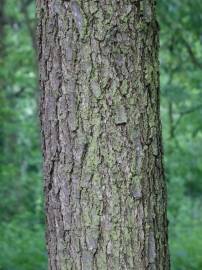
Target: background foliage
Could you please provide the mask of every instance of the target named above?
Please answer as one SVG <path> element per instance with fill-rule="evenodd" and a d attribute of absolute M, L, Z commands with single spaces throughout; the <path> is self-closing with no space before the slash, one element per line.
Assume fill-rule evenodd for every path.
<path fill-rule="evenodd" d="M 47 269 L 47 261 L 45 249 L 44 232 L 44 224 L 42 194 L 41 159 L 40 146 L 40 135 L 37 112 L 37 101 L 39 91 L 36 76 L 36 60 L 34 44 L 35 20 L 34 1 L 1 0 L 0 9 L 1 18 L 0 41 L 0 62 L 1 66 L 0 73 L 0 165 L 0 218 L 1 222 L 0 227 L 0 270 L 40 270 Z"/>
<path fill-rule="evenodd" d="M 198 270 L 202 269 L 202 184 L 202 121 L 202 80 L 201 76 L 202 64 L 202 34 L 200 25 L 202 21 L 202 1 L 198 0 L 193 1 L 185 0 L 173 0 L 169 1 L 160 1 L 159 6 L 159 18 L 161 30 L 161 49 L 160 53 L 161 69 L 161 87 L 162 95 L 161 102 L 165 156 L 166 177 L 168 184 L 169 212 L 169 224 L 171 261 L 173 270 L 188 270 L 186 269 Z"/>
<path fill-rule="evenodd" d="M 40 142 L 37 107 L 39 93 L 36 75 L 35 34 L 35 9 L 33 0 L 1 0 L 0 11 L 0 105 L 0 207 L 0 243 L 1 247 L 0 258 L 0 270 L 47 270 L 47 259 L 45 250 L 42 187 Z M 169 211 L 170 245 L 172 270 L 202 270 L 202 179 L 202 142 L 202 80 L 201 76 L 202 62 L 202 34 L 201 30 L 202 14 L 202 0 L 191 1 L 187 0 L 172 0 L 168 1 L 160 0 L 158 10 L 161 32 L 161 48 L 160 52 L 161 72 L 161 108 L 162 114 L 166 177 L 168 185 Z"/>

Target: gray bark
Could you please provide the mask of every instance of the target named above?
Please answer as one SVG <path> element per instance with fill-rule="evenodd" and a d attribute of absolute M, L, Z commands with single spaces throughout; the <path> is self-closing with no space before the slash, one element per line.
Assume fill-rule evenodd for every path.
<path fill-rule="evenodd" d="M 49 258 L 49 270 L 89 270 L 155 269 L 169 270 L 169 262 L 167 238 L 166 193 L 162 160 L 161 132 L 159 116 L 159 95 L 158 28 L 155 15 L 155 4 L 153 0 L 137 1 L 112 0 L 87 1 L 37 0 L 38 26 L 38 53 L 40 70 L 41 98 L 41 116 L 43 147 L 47 227 L 47 246 Z"/>

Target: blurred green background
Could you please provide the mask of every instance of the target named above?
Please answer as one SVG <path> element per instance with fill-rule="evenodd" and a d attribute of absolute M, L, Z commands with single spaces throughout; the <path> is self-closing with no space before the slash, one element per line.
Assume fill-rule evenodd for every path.
<path fill-rule="evenodd" d="M 47 270 L 47 258 L 45 248 L 43 202 L 43 192 L 40 144 L 40 134 L 37 108 L 39 92 L 36 75 L 35 26 L 35 0 L 1 0 L 0 9 L 0 147 L 0 270 Z M 160 0 L 158 4 L 158 13 L 160 25 L 161 48 L 160 52 L 161 74 L 161 114 L 163 125 L 166 179 L 168 187 L 170 247 L 172 270 L 202 270 L 202 153 L 202 36 L 202 0 L 174 0 L 166 1 Z"/>

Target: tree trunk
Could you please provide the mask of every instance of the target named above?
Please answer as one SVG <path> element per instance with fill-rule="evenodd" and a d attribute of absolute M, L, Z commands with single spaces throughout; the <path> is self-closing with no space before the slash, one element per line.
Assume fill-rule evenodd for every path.
<path fill-rule="evenodd" d="M 44 164 L 47 227 L 47 244 L 49 259 L 49 270 L 106 270 L 128 269 L 144 270 L 169 269 L 169 262 L 167 238 L 166 195 L 162 159 L 161 133 L 159 115 L 159 97 L 158 26 L 156 22 L 154 0 L 114 1 L 93 1 L 37 0 L 38 26 L 38 54 L 40 67 L 41 99 L 41 115 Z"/>

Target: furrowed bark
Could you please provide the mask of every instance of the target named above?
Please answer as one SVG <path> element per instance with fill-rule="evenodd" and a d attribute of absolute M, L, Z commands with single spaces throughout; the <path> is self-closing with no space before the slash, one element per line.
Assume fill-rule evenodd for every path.
<path fill-rule="evenodd" d="M 169 270 L 169 263 L 167 236 L 166 197 L 162 157 L 161 132 L 159 114 L 159 72 L 158 51 L 159 47 L 158 30 L 155 14 L 155 4 L 153 0 L 137 1 L 102 1 L 87 1 L 37 0 L 38 26 L 38 53 L 40 70 L 41 96 L 41 117 L 43 145 L 47 227 L 47 244 L 49 259 L 49 270 L 73 270 L 150 269 L 156 269 Z"/>

